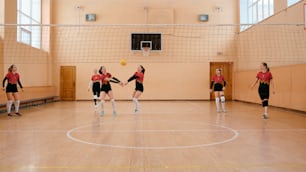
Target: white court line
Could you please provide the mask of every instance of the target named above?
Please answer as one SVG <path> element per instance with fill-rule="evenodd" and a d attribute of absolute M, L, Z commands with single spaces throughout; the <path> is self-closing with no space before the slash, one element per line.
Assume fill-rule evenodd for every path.
<path fill-rule="evenodd" d="M 77 133 L 110 133 L 108 132 L 117 133 L 127 133 L 136 132 L 134 133 L 141 132 L 153 133 L 172 132 L 227 132 L 229 131 L 219 129 L 221 130 L 212 130 L 204 129 L 206 130 L 200 129 L 198 130 L 110 130 L 96 131 L 90 130 L 76 131 L 73 132 Z M 271 132 L 306 132 L 306 129 L 237 129 L 235 130 L 240 132 L 238 133 L 247 132 L 260 132 L 264 131 Z M 67 133 L 67 130 L 0 130 L 0 133 Z"/>
<path fill-rule="evenodd" d="M 118 145 L 106 144 L 90 142 L 76 138 L 72 136 L 72 133 L 78 130 L 83 128 L 87 128 L 92 126 L 92 124 L 82 126 L 74 128 L 68 131 L 67 130 L 66 136 L 71 140 L 76 142 L 94 146 L 105 147 L 111 148 L 130 149 L 155 150 L 159 150 L 178 149 L 186 149 L 204 147 L 213 146 L 230 142 L 236 139 L 239 135 L 238 131 L 234 130 L 234 129 L 223 126 L 216 125 L 210 124 L 206 124 L 200 123 L 198 124 L 204 125 L 208 125 L 217 127 L 222 128 L 229 131 L 233 133 L 233 135 L 231 138 L 216 142 L 201 144 L 190 145 L 174 146 L 134 146 Z M 168 123 L 172 123 L 174 122 L 169 122 L 168 120 Z M 184 123 L 189 123 L 187 122 L 181 122 Z M 195 123 L 190 123 L 193 124 Z"/>
<path fill-rule="evenodd" d="M 229 132 L 226 130 L 208 130 L 210 129 L 205 130 L 199 129 L 201 130 L 173 130 L 169 129 L 171 130 L 111 130 L 95 131 L 90 130 L 74 131 L 77 133 L 89 133 L 87 132 L 93 133 L 91 132 L 98 133 L 129 133 L 164 133 L 181 132 Z"/>
<path fill-rule="evenodd" d="M 306 132 L 306 129 L 298 129 L 300 128 L 296 129 L 266 129 L 262 128 L 264 129 L 240 129 L 239 132 L 260 132 L 264 131 L 271 132 Z"/>

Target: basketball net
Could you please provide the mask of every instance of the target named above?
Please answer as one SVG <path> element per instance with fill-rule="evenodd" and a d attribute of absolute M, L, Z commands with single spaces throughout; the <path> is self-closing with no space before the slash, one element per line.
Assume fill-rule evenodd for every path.
<path fill-rule="evenodd" d="M 143 50 L 143 56 L 149 56 L 150 54 L 150 47 L 143 47 L 142 52 Z"/>

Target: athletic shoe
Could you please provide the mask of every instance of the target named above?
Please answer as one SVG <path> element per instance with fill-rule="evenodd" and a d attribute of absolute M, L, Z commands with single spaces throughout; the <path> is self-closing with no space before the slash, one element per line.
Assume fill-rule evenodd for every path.
<path fill-rule="evenodd" d="M 18 112 L 14 113 L 18 116 L 23 116 Z"/>
<path fill-rule="evenodd" d="M 8 117 L 12 117 L 12 116 L 9 112 Z"/>
<path fill-rule="evenodd" d="M 217 111 L 217 113 L 223 112 L 219 109 L 215 110 Z"/>
<path fill-rule="evenodd" d="M 116 117 L 117 116 L 117 112 L 115 111 L 113 111 L 113 116 Z"/>
<path fill-rule="evenodd" d="M 134 112 L 135 115 L 138 114 L 139 110 L 137 109 L 135 109 Z"/>
<path fill-rule="evenodd" d="M 225 109 L 221 110 L 225 113 L 227 112 Z"/>
<path fill-rule="evenodd" d="M 101 117 L 105 116 L 104 115 L 104 111 L 101 111 L 100 114 Z"/>
<path fill-rule="evenodd" d="M 263 119 L 268 119 L 268 117 L 269 119 L 268 114 L 263 114 Z"/>

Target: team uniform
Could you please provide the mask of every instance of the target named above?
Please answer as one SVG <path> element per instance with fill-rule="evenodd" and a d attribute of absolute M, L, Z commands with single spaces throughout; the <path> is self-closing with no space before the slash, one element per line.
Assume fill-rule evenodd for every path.
<path fill-rule="evenodd" d="M 128 82 L 130 82 L 134 80 L 136 80 L 135 83 L 135 91 L 138 91 L 143 93 L 144 89 L 143 83 L 144 79 L 144 73 L 140 72 L 135 72 L 135 74 L 128 79 Z M 135 105 L 135 115 L 139 110 L 139 102 L 137 98 L 135 97 L 132 98 L 132 99 Z"/>
<path fill-rule="evenodd" d="M 91 80 L 93 84 L 92 85 L 92 89 L 93 95 L 97 96 L 98 99 L 100 96 L 100 88 L 101 88 L 100 84 L 101 76 L 98 74 L 96 74 L 92 76 Z"/>
<path fill-rule="evenodd" d="M 127 80 L 129 81 L 127 82 L 130 82 L 134 80 L 136 80 L 135 85 L 135 91 L 138 91 L 143 92 L 144 90 L 143 82 L 144 80 L 144 74 L 141 72 L 135 72 L 135 74 Z"/>
<path fill-rule="evenodd" d="M 5 83 L 7 79 L 8 81 L 8 83 L 6 87 L 6 93 L 13 93 L 18 92 L 17 86 L 17 82 L 20 87 L 20 88 L 24 88 L 23 87 L 20 81 L 20 77 L 18 73 L 14 73 L 11 72 L 7 73 L 7 74 L 3 80 L 3 87 L 5 87 Z"/>
<path fill-rule="evenodd" d="M 17 84 L 21 87 L 19 88 L 23 88 L 23 87 L 20 81 L 20 77 L 18 73 L 9 72 L 5 77 L 3 80 L 3 88 L 5 87 L 5 83 L 7 79 L 8 83 L 6 87 L 6 93 L 18 93 Z M 13 103 L 12 99 L 7 102 L 7 108 L 8 116 L 11 116 L 11 107 Z M 20 116 L 19 110 L 20 100 L 16 100 L 14 104 L 15 106 L 15 113 Z"/>
<path fill-rule="evenodd" d="M 227 86 L 226 85 L 226 82 L 224 78 L 224 76 L 220 75 L 221 76 L 215 75 L 214 75 L 212 79 L 210 87 L 212 89 L 213 87 L 214 92 L 219 92 L 223 91 L 223 87 Z M 218 113 L 220 110 L 219 102 L 221 99 L 221 103 L 223 112 L 226 112 L 225 107 L 225 96 L 223 95 L 221 95 L 219 99 L 219 97 L 215 97 L 216 105 Z"/>
<path fill-rule="evenodd" d="M 258 91 L 260 98 L 262 101 L 262 106 L 264 107 L 268 106 L 268 102 L 270 89 L 269 90 L 270 82 L 272 79 L 273 78 L 271 72 L 267 71 L 268 72 L 258 72 L 257 76 L 256 77 L 260 82 L 259 86 Z"/>
<path fill-rule="evenodd" d="M 110 83 L 111 82 L 115 83 L 119 83 L 122 82 L 118 79 L 114 77 L 111 77 L 113 76 L 109 73 L 105 73 L 107 74 L 101 74 L 101 78 L 102 84 L 101 91 L 106 92 L 104 93 L 108 94 L 108 92 L 112 90 Z M 110 81 L 104 80 L 107 78 L 111 78 L 111 80 Z"/>
<path fill-rule="evenodd" d="M 106 93 L 107 94 L 112 90 L 110 82 L 116 83 L 120 83 L 121 81 L 118 79 L 114 77 L 109 73 L 104 74 L 102 73 L 100 78 L 102 82 L 101 91 Z M 112 102 L 113 114 L 115 117 L 117 114 L 115 108 L 115 100 L 113 99 L 110 101 Z M 104 116 L 104 102 L 105 104 L 104 100 L 101 100 L 101 107 L 102 109 L 100 115 L 103 116 Z M 107 78 L 111 78 L 111 80 L 109 81 L 105 79 Z"/>
<path fill-rule="evenodd" d="M 101 75 L 100 74 L 96 74 L 91 77 L 92 86 L 92 90 L 94 97 L 94 101 L 95 105 L 97 105 L 96 100 L 97 99 L 101 96 L 100 95 L 101 90 L 100 92 L 101 87 L 100 83 L 101 79 Z"/>
<path fill-rule="evenodd" d="M 107 95 L 109 91 L 112 90 L 111 86 L 109 81 L 105 80 L 107 78 L 111 78 L 111 74 L 109 73 L 105 73 L 107 74 L 101 74 L 101 78 L 102 84 L 101 91 L 105 92 Z"/>
<path fill-rule="evenodd" d="M 212 89 L 213 86 L 215 92 L 216 91 L 223 91 L 223 87 L 227 86 L 226 85 L 226 82 L 224 78 L 224 76 L 220 75 L 222 76 L 214 75 L 212 79 L 210 88 Z"/>

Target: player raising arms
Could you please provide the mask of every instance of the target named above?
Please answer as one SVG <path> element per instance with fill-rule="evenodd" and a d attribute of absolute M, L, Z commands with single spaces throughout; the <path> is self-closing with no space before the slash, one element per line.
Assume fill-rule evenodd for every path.
<path fill-rule="evenodd" d="M 264 109 L 263 119 L 268 119 L 268 105 L 270 88 L 270 84 L 272 85 L 273 93 L 273 94 L 275 93 L 274 88 L 274 83 L 272 79 L 272 73 L 271 73 L 267 64 L 263 62 L 260 66 L 260 73 L 259 71 L 256 77 L 256 80 L 252 86 L 251 84 L 251 88 L 252 88 L 260 81 L 259 87 L 258 90 L 259 95 L 262 102 L 262 105 Z"/>
<path fill-rule="evenodd" d="M 6 90 L 7 100 L 8 98 L 7 107 L 7 112 L 9 117 L 12 116 L 11 113 L 11 108 L 13 103 L 13 99 L 16 101 L 14 102 L 15 108 L 15 114 L 19 116 L 21 116 L 21 114 L 19 112 L 19 108 L 20 102 L 18 94 L 17 84 L 17 82 L 23 92 L 23 87 L 20 81 L 20 77 L 18 73 L 17 72 L 17 68 L 14 64 L 9 67 L 8 72 L 3 80 L 3 90 Z M 8 80 L 8 84 L 7 85 L 5 89 L 5 84 L 6 80 Z"/>
<path fill-rule="evenodd" d="M 144 90 L 143 84 L 144 78 L 145 69 L 144 68 L 142 65 L 139 65 L 136 72 L 135 72 L 133 76 L 131 76 L 125 84 L 126 85 L 133 80 L 136 80 L 135 85 L 136 83 L 135 89 L 132 96 L 132 99 L 135 104 L 135 112 L 136 114 L 139 110 L 139 102 L 138 100 L 139 98 L 142 94 Z"/>
<path fill-rule="evenodd" d="M 97 101 L 97 99 L 100 99 L 101 85 L 101 75 L 99 74 L 97 69 L 94 69 L 93 74 L 89 83 L 88 90 L 89 91 L 91 87 L 93 93 L 93 97 L 95 108 L 99 107 L 98 106 Z"/>
<path fill-rule="evenodd" d="M 210 92 L 212 92 L 212 88 L 214 87 L 213 91 L 214 91 L 216 105 L 217 111 L 218 112 L 222 111 L 220 109 L 219 101 L 221 100 L 222 110 L 224 112 L 226 112 L 225 107 L 225 99 L 224 92 L 226 84 L 226 82 L 224 78 L 225 77 L 221 75 L 221 69 L 216 69 L 216 74 L 213 76 L 210 87 Z"/>
<path fill-rule="evenodd" d="M 101 75 L 102 86 L 101 87 L 101 111 L 100 115 L 103 116 L 104 116 L 104 107 L 105 99 L 106 95 L 108 95 L 111 101 L 112 104 L 113 114 L 115 118 L 117 115 L 116 109 L 115 106 L 115 102 L 112 90 L 110 83 L 111 82 L 116 83 L 120 83 L 120 85 L 123 85 L 123 83 L 118 79 L 114 77 L 109 73 L 107 72 L 105 67 L 103 66 L 101 66 L 99 70 L 99 72 Z"/>

